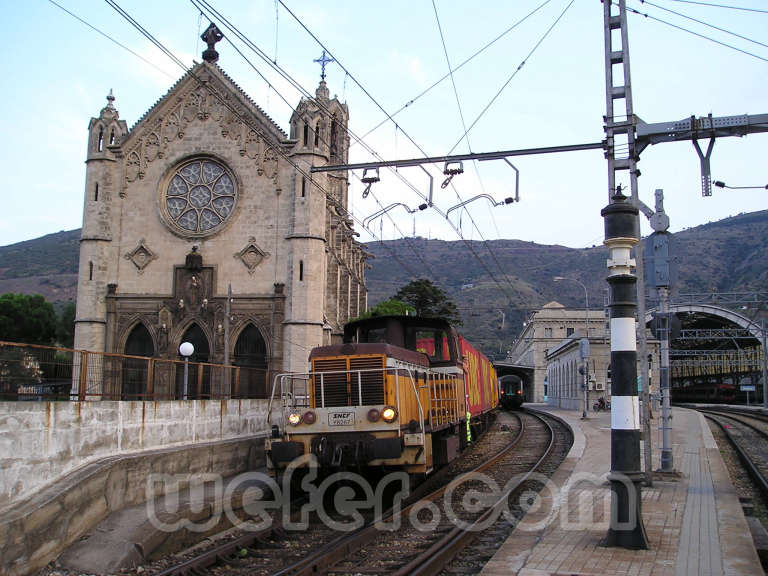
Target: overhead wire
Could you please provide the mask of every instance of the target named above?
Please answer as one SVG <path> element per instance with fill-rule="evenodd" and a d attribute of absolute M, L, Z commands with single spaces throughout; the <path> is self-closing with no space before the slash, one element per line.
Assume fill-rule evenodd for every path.
<path fill-rule="evenodd" d="M 177 58 L 169 51 L 125 11 L 121 9 L 117 3 L 112 0 L 107 0 L 107 2 L 146 37 L 170 58 L 193 77 L 202 85 L 200 79 Z M 469 242 L 464 238 L 462 233 L 454 226 L 443 212 L 433 205 L 433 208 L 446 219 L 462 240 L 463 240 L 470 251 L 510 301 L 511 299 L 497 279 L 492 271 L 488 268 L 486 263 L 482 260 Z M 349 214 L 344 207 L 340 206 L 336 200 L 326 191 L 316 185 L 319 189 L 325 193 L 327 199 L 343 213 L 347 214 L 356 221 L 359 222 L 357 218 Z M 294 166 L 298 172 L 312 179 L 311 175 L 306 173 L 303 169 L 286 156 L 281 150 L 277 149 L 276 152 L 281 155 L 284 159 Z M 353 76 L 342 65 L 342 67 L 349 77 L 353 79 L 368 96 L 372 98 Z M 230 107 L 232 112 L 239 117 L 237 110 L 227 103 L 222 101 L 224 105 Z M 410 187 L 425 199 L 427 199 L 412 184 L 408 183 Z M 302 26 L 322 47 L 322 45 L 312 33 L 308 31 L 304 25 L 299 21 Z M 262 134 L 258 127 L 252 126 L 258 133 Z M 286 8 L 290 14 L 296 18 L 291 11 Z M 284 2 L 279 2 L 285 7 Z M 241 119 L 247 123 L 247 119 Z M 213 96 L 219 96 L 214 93 Z M 381 106 L 376 102 L 379 107 Z"/>
<path fill-rule="evenodd" d="M 52 4 L 71 16 L 102 36 L 141 60 L 158 71 L 172 79 L 174 77 L 166 71 L 161 69 L 153 63 L 131 49 L 98 28 L 94 26 L 66 8 L 65 8 L 53 0 L 47 0 Z"/>
<path fill-rule="evenodd" d="M 664 7 L 647 0 L 639 0 L 641 4 L 645 4 L 680 17 L 697 23 L 702 25 L 736 37 L 749 42 L 768 48 L 768 44 L 763 43 L 742 35 L 714 25 L 682 13 Z"/>
<path fill-rule="evenodd" d="M 452 85 L 462 126 L 466 133 L 466 124 L 451 64 L 442 27 L 439 16 L 435 0 L 432 0 L 436 21 Z M 472 162 L 482 193 L 486 193 L 485 187 L 478 168 L 477 160 L 473 160 Z M 500 235 L 496 221 L 492 211 L 490 213 L 493 224 L 497 234 Z M 464 202 L 452 182 L 451 182 L 451 186 L 460 202 Z M 472 153 L 471 143 L 468 134 L 466 140 L 469 153 Z M 467 211 L 474 226 L 477 227 L 470 213 Z"/>
<path fill-rule="evenodd" d="M 387 116 L 388 120 L 395 122 L 392 117 L 383 107 L 357 79 L 319 39 L 304 23 L 301 19 L 288 8 L 283 0 L 278 0 L 283 7 L 294 19 L 310 36 L 318 45 L 324 49 L 329 56 L 333 58 L 342 69 L 372 102 Z M 474 249 L 464 237 L 460 229 L 455 226 L 446 215 L 433 204 L 432 208 L 445 219 L 486 270 L 508 299 L 511 299 L 501 284 L 496 276 L 487 266 L 483 260 L 479 257 Z M 560 20 L 569 7 L 576 1 L 572 0 L 536 46 L 534 50 L 540 45 L 549 33 Z M 402 134 L 427 158 L 426 152 L 401 128 Z M 400 179 L 404 180 L 398 171 L 394 171 Z M 491 250 L 490 246 L 486 245 L 488 249 Z M 418 193 L 424 198 L 424 196 L 414 189 Z M 478 230 L 482 238 L 482 232 Z"/>
<path fill-rule="evenodd" d="M 728 5 L 713 3 L 709 3 L 693 0 L 671 0 L 677 2 L 703 6 L 708 7 L 712 7 L 721 8 L 739 11 L 745 11 L 759 13 L 763 13 L 768 14 L 768 10 Z"/>
<path fill-rule="evenodd" d="M 646 13 L 641 12 L 634 8 L 626 7 L 627 12 L 652 20 L 703 39 L 744 54 L 765 62 L 768 62 L 768 58 L 766 58 L 711 37 L 691 30 Z M 618 3 L 614 0 L 612 0 L 612 4 L 618 6 Z"/>
<path fill-rule="evenodd" d="M 471 61 L 493 45 L 498 41 L 516 28 L 553 0 L 546 0 L 538 6 L 478 50 L 468 57 L 457 66 L 434 82 L 420 93 L 408 101 L 397 110 L 378 124 L 366 132 L 362 137 L 365 138 L 403 111 L 444 81 L 454 72 L 458 71 Z"/>
<path fill-rule="evenodd" d="M 515 77 L 552 31 L 572 5 L 574 4 L 575 0 L 570 1 L 554 22 L 541 37 L 531 50 L 489 102 L 473 122 L 470 126 L 449 151 L 447 155 L 450 155 L 464 138 L 474 127 Z"/>
<path fill-rule="evenodd" d="M 111 6 L 139 31 L 178 65 L 192 78 L 197 82 L 200 87 L 206 88 L 211 96 L 217 99 L 219 103 L 247 126 L 259 135 L 269 140 L 267 136 L 260 127 L 253 123 L 230 102 L 217 93 L 196 75 L 193 68 L 189 68 L 140 24 L 134 19 L 113 0 L 104 0 Z M 303 176 L 308 178 L 317 189 L 324 193 L 326 198 L 341 214 L 362 224 L 354 215 L 350 213 L 334 198 L 332 194 L 313 181 L 311 174 L 304 170 L 299 164 L 295 162 L 278 146 L 272 146 L 273 151 L 279 155 Z"/>
<path fill-rule="evenodd" d="M 226 18 L 213 8 L 207 0 L 191 0 L 192 4 L 199 8 L 201 4 L 208 9 L 229 29 L 250 47 L 252 47 L 261 58 L 262 51 L 233 25 Z M 364 89 L 353 75 L 346 69 L 323 43 L 286 7 L 282 0 L 278 0 L 289 13 L 326 52 L 329 56 L 333 58 L 351 79 L 383 110 L 376 100 Z M 399 172 L 393 169 L 394 174 L 403 182 L 423 199 L 428 201 L 428 198 L 422 193 Z M 448 221 L 449 225 L 454 229 L 462 240 L 467 243 L 461 232 L 450 221 L 445 213 L 440 210 L 433 203 L 432 208 L 439 214 Z M 471 245 L 467 244 L 467 246 L 470 250 L 486 269 L 494 281 L 500 283 L 495 275 L 482 260 Z M 279 73 L 295 87 L 300 90 L 306 93 L 304 89 L 284 71 L 277 66 Z M 358 139 L 366 148 L 371 153 L 380 160 L 381 158 L 377 153 L 359 138 Z M 403 131 L 404 135 L 416 146 L 418 147 L 411 137 Z M 352 131 L 348 131 L 352 137 L 357 138 Z M 509 297 L 499 283 L 507 299 Z M 408 238 L 403 236 L 404 240 Z M 419 148 L 425 155 L 424 151 Z M 388 217 L 392 220 L 391 216 Z"/>
<path fill-rule="evenodd" d="M 226 18 L 214 9 L 210 8 L 218 20 L 239 39 L 242 41 L 274 69 L 280 68 L 281 75 L 303 94 L 311 98 L 310 92 L 277 65 L 275 61 L 270 61 L 255 45 L 251 46 L 250 40 Z M 299 113 L 282 93 L 273 85 L 251 61 L 226 35 L 225 40 L 236 52 L 262 79 L 270 89 L 274 91 L 289 108 L 293 113 Z M 419 251 L 415 250 L 408 242 L 409 247 L 420 260 L 428 273 L 434 276 L 434 272 Z M 388 217 L 403 238 L 407 241 L 407 237 L 388 213 Z M 328 114 L 332 113 L 321 101 L 315 100 L 316 104 Z M 192 4 L 201 10 L 210 7 L 206 6 L 200 9 L 195 0 L 191 0 Z M 330 144 L 320 132 L 319 138 L 326 144 Z M 347 130 L 351 137 L 356 138 L 355 133 L 348 129 Z M 359 176 L 352 171 L 353 176 L 359 180 Z M 413 275 L 413 271 L 406 267 L 409 274 Z M 362 225 L 361 221 L 355 217 L 355 221 Z M 398 262 L 402 261 L 393 253 Z M 348 214 L 352 213 L 345 209 Z"/>

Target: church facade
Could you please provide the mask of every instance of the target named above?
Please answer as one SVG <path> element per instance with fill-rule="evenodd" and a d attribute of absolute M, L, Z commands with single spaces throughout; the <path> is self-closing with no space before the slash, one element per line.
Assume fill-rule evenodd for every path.
<path fill-rule="evenodd" d="M 323 78 L 313 98 L 302 98 L 290 119 L 290 134 L 286 134 L 215 64 L 218 56 L 210 44 L 203 58 L 130 128 L 119 117 L 111 91 L 106 106 L 90 121 L 78 284 L 75 348 L 91 351 L 179 359 L 179 344 L 190 341 L 196 350 L 190 360 L 263 369 L 269 376 L 284 371 L 305 371 L 311 347 L 340 341 L 344 322 L 367 309 L 367 294 L 364 278 L 367 254 L 357 240 L 347 209 L 348 184 L 346 171 L 311 174 L 310 166 L 346 164 L 349 144 L 347 105 L 330 96 Z M 169 388 L 153 391 L 166 397 L 179 397 Z"/>

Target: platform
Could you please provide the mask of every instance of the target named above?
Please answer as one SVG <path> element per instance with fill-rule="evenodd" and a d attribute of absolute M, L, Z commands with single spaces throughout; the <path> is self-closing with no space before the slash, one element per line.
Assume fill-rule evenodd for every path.
<path fill-rule="evenodd" d="M 650 549 L 636 551 L 600 546 L 607 532 L 611 496 L 606 476 L 610 469 L 610 413 L 590 413 L 588 420 L 581 420 L 578 412 L 552 409 L 544 405 L 531 407 L 550 412 L 565 420 L 574 430 L 574 443 L 565 461 L 552 478 L 554 487 L 542 491 L 541 505 L 531 510 L 511 536 L 486 565 L 481 574 L 485 576 L 606 575 L 638 576 L 737 575 L 761 575 L 763 571 L 739 502 L 714 439 L 703 417 L 695 411 L 673 408 L 673 464 L 678 475 L 654 476 L 653 487 L 642 487 L 642 512 Z M 653 449 L 654 471 L 660 468 L 660 434 L 654 433 Z"/>

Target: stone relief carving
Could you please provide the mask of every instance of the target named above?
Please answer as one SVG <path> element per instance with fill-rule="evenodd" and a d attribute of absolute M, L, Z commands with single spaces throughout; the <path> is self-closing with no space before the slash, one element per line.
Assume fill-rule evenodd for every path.
<path fill-rule="evenodd" d="M 262 250 L 255 242 L 255 237 L 249 237 L 248 242 L 244 248 L 234 255 L 234 257 L 239 259 L 245 266 L 248 270 L 249 274 L 253 274 L 255 270 L 264 259 L 269 257 L 269 253 Z"/>
<path fill-rule="evenodd" d="M 133 263 L 136 267 L 139 274 L 142 274 L 144 270 L 152 260 L 156 259 L 157 257 L 146 245 L 143 237 L 136 248 L 130 252 L 124 255 L 124 257 Z"/>
<path fill-rule="evenodd" d="M 223 136 L 240 144 L 240 154 L 254 161 L 258 174 L 273 178 L 277 175 L 278 155 L 273 147 L 267 144 L 259 133 L 240 119 L 250 117 L 250 112 L 227 93 L 219 89 L 210 81 L 206 86 L 190 87 L 184 94 L 180 94 L 170 108 L 163 111 L 163 117 L 155 124 L 142 127 L 135 145 L 126 152 L 125 177 L 127 184 L 142 179 L 145 175 L 147 166 L 157 159 L 165 157 L 165 151 L 172 142 L 185 138 L 185 127 L 194 122 L 204 122 L 211 119 L 217 123 Z"/>

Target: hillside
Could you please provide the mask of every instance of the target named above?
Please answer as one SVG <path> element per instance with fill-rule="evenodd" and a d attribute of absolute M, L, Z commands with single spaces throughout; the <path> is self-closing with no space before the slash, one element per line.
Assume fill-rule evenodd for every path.
<path fill-rule="evenodd" d="M 427 277 L 440 286 L 455 300 L 462 314 L 464 333 L 487 353 L 497 353 L 506 348 L 519 333 L 527 312 L 555 299 L 569 306 L 584 307 L 584 291 L 578 284 L 571 282 L 554 283 L 554 275 L 577 278 L 588 287 L 591 308 L 603 306 L 607 286 L 605 280 L 607 250 L 602 246 L 580 249 L 515 240 L 497 240 L 486 242 L 429 240 L 417 237 L 391 241 L 369 243 L 368 250 L 374 255 L 367 276 L 370 305 L 394 295 L 397 289 L 416 277 Z M 685 292 L 764 290 L 768 283 L 768 210 L 740 215 L 678 232 L 674 236 L 674 247 L 679 269 L 678 291 Z M 51 303 L 75 299 L 80 229 L 53 234 L 0 248 L 0 292 L 40 293 Z"/>

